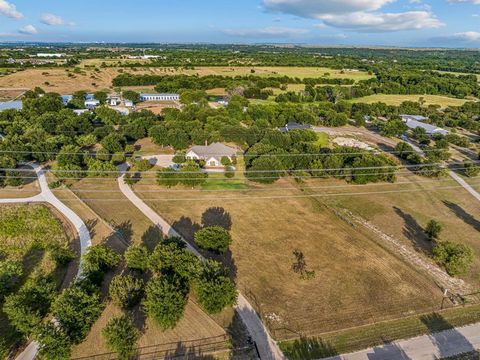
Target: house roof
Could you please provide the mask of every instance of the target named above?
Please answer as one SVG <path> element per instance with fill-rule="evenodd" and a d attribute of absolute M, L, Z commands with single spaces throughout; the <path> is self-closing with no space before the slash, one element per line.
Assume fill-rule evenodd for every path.
<path fill-rule="evenodd" d="M 437 133 L 447 134 L 448 130 L 443 129 L 436 126 L 419 121 L 413 120 L 407 120 L 406 125 L 411 129 L 420 128 L 418 127 L 425 129 L 428 134 L 432 134 Z"/>
<path fill-rule="evenodd" d="M 420 115 L 415 115 L 401 114 L 400 117 L 404 120 L 411 120 L 420 121 L 427 120 L 428 118 L 424 116 Z"/>
<path fill-rule="evenodd" d="M 0 111 L 11 109 L 20 110 L 23 108 L 23 102 L 21 101 L 11 101 L 7 102 L 0 102 Z"/>
<path fill-rule="evenodd" d="M 179 96 L 179 94 L 173 93 L 143 93 L 139 95 L 142 97 L 147 96 Z"/>
<path fill-rule="evenodd" d="M 225 156 L 230 157 L 234 156 L 237 151 L 233 148 L 225 145 L 221 143 L 214 143 L 207 146 L 194 146 L 188 150 L 190 152 L 194 152 L 198 156 L 202 158 L 209 158 L 214 157 L 220 159 Z"/>

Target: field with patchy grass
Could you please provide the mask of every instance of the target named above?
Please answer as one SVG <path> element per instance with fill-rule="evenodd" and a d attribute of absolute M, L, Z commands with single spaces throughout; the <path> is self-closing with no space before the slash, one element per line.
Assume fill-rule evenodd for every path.
<path fill-rule="evenodd" d="M 336 211 L 322 202 L 306 196 L 292 180 L 283 180 L 272 187 L 262 186 L 249 183 L 251 189 L 220 189 L 216 192 L 178 188 L 168 192 L 152 183 L 153 178 L 143 180 L 133 187 L 137 194 L 191 241 L 193 233 L 206 223 L 217 223 L 230 226 L 234 241 L 229 254 L 223 260 L 232 267 L 232 274 L 240 290 L 249 297 L 269 324 L 277 338 L 295 337 L 299 334 L 316 334 L 403 316 L 421 311 L 430 311 L 440 306 L 442 298 L 441 291 L 430 279 L 414 270 L 378 245 L 367 231 L 354 227 L 339 216 Z M 304 253 L 309 270 L 315 271 L 316 277 L 309 281 L 302 280 L 291 270 L 295 259 L 293 253 L 296 248 Z M 356 197 L 357 202 L 363 201 L 363 197 Z"/>
<path fill-rule="evenodd" d="M 364 97 L 351 100 L 351 102 L 356 103 L 364 103 L 371 104 L 375 103 L 380 102 L 386 103 L 387 105 L 398 106 L 403 102 L 408 101 L 419 102 L 420 98 L 424 99 L 426 105 L 439 105 L 443 108 L 450 106 L 460 106 L 469 100 L 462 99 L 458 99 L 445 96 L 431 95 L 391 95 L 377 94 L 373 95 Z"/>
<path fill-rule="evenodd" d="M 97 72 L 91 65 L 99 66 L 104 61 L 88 60 L 80 66 L 81 72 L 75 73 L 72 69 L 68 72 L 63 68 L 52 68 L 28 69 L 12 74 L 0 77 L 0 88 L 17 88 L 21 87 L 32 88 L 38 86 L 43 88 L 47 91 L 63 94 L 70 94 L 78 90 L 95 91 L 106 89 L 112 89 L 112 79 L 122 73 L 168 75 L 182 74 L 203 76 L 210 75 L 234 76 L 241 75 L 251 75 L 251 67 L 198 67 L 193 70 L 186 70 L 170 68 L 142 68 L 134 69 L 118 67 L 99 67 Z M 322 77 L 328 73 L 330 78 L 350 78 L 358 81 L 371 78 L 367 73 L 354 71 L 344 71 L 325 68 L 303 67 L 255 67 L 255 75 L 262 76 L 286 76 L 303 78 L 308 77 Z M 140 87 L 139 90 L 148 90 L 152 87 Z M 116 66 L 117 61 L 113 61 L 109 63 Z"/>
<path fill-rule="evenodd" d="M 12 292 L 18 290 L 27 280 L 32 279 L 40 275 L 47 276 L 51 275 L 55 280 L 59 288 L 68 280 L 66 274 L 74 274 L 74 265 L 66 269 L 59 269 L 51 258 L 46 248 L 50 245 L 57 244 L 61 247 L 69 247 L 69 238 L 73 239 L 72 229 L 63 226 L 61 222 L 47 207 L 40 205 L 1 205 L 0 210 L 0 261 L 10 260 L 21 263 L 24 272 Z M 10 326 L 7 318 L 1 310 L 3 304 L 0 299 L 0 339 L 4 340 L 6 346 L 10 347 L 19 341 L 18 336 Z"/>
<path fill-rule="evenodd" d="M 472 269 L 469 273 L 462 277 L 476 288 L 480 285 L 480 245 L 478 241 L 480 228 L 480 209 L 477 202 L 472 196 L 449 177 L 436 180 L 407 175 L 408 176 L 399 176 L 398 182 L 411 182 L 416 184 L 400 186 L 403 192 L 395 193 L 374 193 L 367 196 L 347 196 L 329 197 L 324 200 L 327 204 L 340 210 L 345 209 L 371 222 L 385 233 L 391 235 L 413 249 L 423 254 L 427 257 L 431 256 L 432 244 L 425 235 L 424 230 L 428 222 L 434 218 L 442 224 L 443 229 L 440 239 L 468 244 L 475 250 L 476 256 Z M 382 192 L 392 190 L 391 186 L 385 185 L 369 186 L 368 191 Z M 317 180 L 310 180 L 307 185 L 313 187 L 321 183 Z M 436 191 L 420 191 L 424 189 L 432 189 Z M 471 181 L 479 184 L 478 179 Z M 358 192 L 358 189 L 349 191 Z"/>

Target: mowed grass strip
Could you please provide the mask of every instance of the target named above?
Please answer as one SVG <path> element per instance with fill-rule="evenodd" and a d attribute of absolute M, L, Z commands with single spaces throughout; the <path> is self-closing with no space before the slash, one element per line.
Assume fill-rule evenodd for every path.
<path fill-rule="evenodd" d="M 466 307 L 460 307 L 435 313 L 431 313 L 392 321 L 383 322 L 371 325 L 325 334 L 321 336 L 312 338 L 303 338 L 289 341 L 281 342 L 280 346 L 290 360 L 308 360 L 348 353 L 376 346 L 379 346 L 389 342 L 452 329 L 454 327 L 459 327 L 480 321 L 480 305 Z"/>
<path fill-rule="evenodd" d="M 384 103 L 388 105 L 397 106 L 401 105 L 405 101 L 419 102 L 422 97 L 426 105 L 438 105 L 443 108 L 451 106 L 461 106 L 469 100 L 463 99 L 459 99 L 445 96 L 433 95 L 395 95 L 377 94 L 350 100 L 353 103 L 362 103 L 371 104 L 380 102 Z"/>

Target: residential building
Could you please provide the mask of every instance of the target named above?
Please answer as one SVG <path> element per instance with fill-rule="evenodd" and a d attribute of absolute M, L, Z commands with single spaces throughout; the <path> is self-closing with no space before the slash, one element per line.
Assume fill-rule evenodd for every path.
<path fill-rule="evenodd" d="M 159 94 L 140 94 L 140 100 L 143 101 L 178 101 L 180 100 L 180 96 L 179 94 L 169 93 L 161 93 Z"/>
<path fill-rule="evenodd" d="M 404 122 L 411 121 L 409 120 L 420 121 L 424 121 L 428 119 L 428 118 L 421 115 L 411 115 L 401 114 L 400 116 Z"/>
<path fill-rule="evenodd" d="M 100 101 L 94 99 L 92 100 L 86 100 L 84 104 L 86 109 L 92 110 L 99 106 L 100 105 Z"/>
<path fill-rule="evenodd" d="M 67 106 L 73 98 L 73 96 L 71 95 L 62 95 L 62 97 L 61 95 L 62 101 L 65 107 L 66 106 Z"/>
<path fill-rule="evenodd" d="M 134 105 L 133 101 L 129 100 L 125 100 L 124 103 L 125 107 L 132 108 L 130 107 L 134 107 Z"/>
<path fill-rule="evenodd" d="M 224 166 L 222 165 L 221 161 L 223 157 L 227 157 L 232 162 L 237 152 L 235 148 L 230 147 L 220 143 L 213 143 L 213 144 L 202 146 L 194 146 L 187 151 L 186 158 L 192 160 L 201 160 L 205 161 L 205 169 L 223 169 Z"/>
<path fill-rule="evenodd" d="M 36 56 L 40 58 L 61 58 L 66 56 L 66 54 L 64 53 L 37 53 L 37 55 Z"/>
<path fill-rule="evenodd" d="M 449 134 L 449 131 L 439 127 L 419 121 L 413 120 L 408 120 L 407 122 L 406 120 L 406 125 L 411 129 L 413 130 L 417 128 L 421 128 L 425 129 L 426 133 L 431 136 L 436 134 L 447 135 Z"/>
<path fill-rule="evenodd" d="M 87 109 L 74 109 L 73 112 L 78 116 L 79 116 L 87 112 L 89 112 L 89 110 Z"/>
<path fill-rule="evenodd" d="M 111 106 L 119 106 L 121 103 L 121 98 L 119 96 L 115 95 L 112 95 L 107 98 L 107 104 Z"/>

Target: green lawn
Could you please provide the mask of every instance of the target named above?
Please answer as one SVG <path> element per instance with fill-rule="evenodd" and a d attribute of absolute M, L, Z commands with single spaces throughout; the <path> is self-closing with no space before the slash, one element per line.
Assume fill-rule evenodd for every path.
<path fill-rule="evenodd" d="M 316 144 L 322 147 L 327 147 L 329 144 L 329 136 L 327 133 L 321 132 L 319 133 L 317 133 L 318 138 L 316 142 Z"/>
<path fill-rule="evenodd" d="M 358 98 L 351 100 L 352 103 L 364 103 L 371 104 L 379 102 L 387 103 L 385 104 L 389 105 L 398 106 L 402 103 L 406 101 L 411 101 L 418 102 L 422 97 L 424 100 L 426 105 L 440 105 L 441 107 L 456 106 L 460 106 L 469 100 L 464 99 L 450 98 L 452 97 L 433 95 L 393 95 L 377 94 L 374 95 Z"/>
<path fill-rule="evenodd" d="M 226 179 L 224 180 L 221 179 L 215 180 L 212 179 L 205 182 L 202 186 L 202 190 L 210 191 L 211 190 L 248 190 L 250 187 L 245 183 L 241 181 L 234 181 Z"/>

